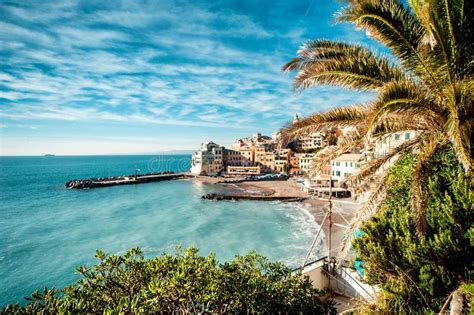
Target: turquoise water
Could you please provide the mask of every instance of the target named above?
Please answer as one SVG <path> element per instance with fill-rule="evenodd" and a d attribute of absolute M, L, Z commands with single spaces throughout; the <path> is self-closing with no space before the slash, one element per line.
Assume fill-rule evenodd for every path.
<path fill-rule="evenodd" d="M 310 215 L 297 205 L 272 202 L 228 201 L 214 201 L 202 200 L 200 196 L 217 188 L 216 185 L 207 185 L 189 180 L 168 181 L 131 186 L 120 186 L 87 190 L 66 190 L 63 185 L 70 179 L 133 174 L 138 167 L 140 173 L 155 172 L 166 170 L 185 171 L 189 169 L 191 157 L 187 155 L 166 155 L 160 156 L 0 157 L 0 284 L 0 306 L 10 303 L 23 302 L 23 297 L 42 287 L 62 287 L 78 278 L 73 269 L 79 265 L 95 263 L 94 253 L 97 248 L 110 253 L 121 253 L 132 247 L 140 246 L 148 257 L 158 255 L 165 251 L 173 251 L 176 245 L 199 247 L 203 255 L 214 251 L 221 260 L 231 259 L 237 253 L 244 254 L 254 249 L 274 260 L 280 260 L 295 267 L 303 258 L 317 227 Z"/>

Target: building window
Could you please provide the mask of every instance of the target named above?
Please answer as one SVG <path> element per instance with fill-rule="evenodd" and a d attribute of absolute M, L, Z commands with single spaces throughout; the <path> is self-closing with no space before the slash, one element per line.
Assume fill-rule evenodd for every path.
<path fill-rule="evenodd" d="M 350 163 L 350 167 L 353 167 L 353 163 L 351 161 Z"/>
<path fill-rule="evenodd" d="M 405 140 L 409 140 L 410 138 L 410 133 L 405 133 Z"/>
<path fill-rule="evenodd" d="M 394 138 L 395 140 L 399 140 L 400 139 L 400 135 L 398 133 L 396 134 L 395 134 Z"/>
<path fill-rule="evenodd" d="M 336 176 L 340 176 L 340 174 L 341 176 L 340 171 L 336 171 Z"/>
<path fill-rule="evenodd" d="M 348 165 L 348 162 L 345 162 L 345 167 L 349 166 Z"/>

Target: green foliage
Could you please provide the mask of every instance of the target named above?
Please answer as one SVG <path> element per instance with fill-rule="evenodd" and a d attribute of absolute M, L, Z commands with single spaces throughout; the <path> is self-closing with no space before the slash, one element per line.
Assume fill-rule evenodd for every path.
<path fill-rule="evenodd" d="M 99 263 L 92 268 L 82 267 L 76 269 L 83 277 L 75 284 L 68 286 L 62 291 L 44 289 L 44 293 L 34 292 L 26 306 L 10 305 L 0 311 L 5 314 L 18 313 L 22 314 L 41 313 L 49 314 L 64 313 L 99 313 L 114 314 L 137 313 L 143 314 L 163 312 L 171 313 L 274 313 L 293 314 L 297 313 L 320 314 L 336 314 L 332 301 L 321 302 L 320 298 L 323 292 L 313 288 L 309 279 L 298 274 L 292 274 L 290 269 L 279 262 L 270 262 L 264 257 L 252 252 L 245 256 L 236 256 L 234 260 L 219 265 L 214 254 L 205 257 L 199 256 L 197 249 L 191 248 L 184 250 L 178 249 L 175 255 L 166 254 L 150 259 L 145 258 L 141 250 L 137 248 L 129 251 L 124 256 L 114 255 L 109 256 L 100 250 L 96 253 Z"/>
<path fill-rule="evenodd" d="M 468 306 L 471 311 L 471 315 L 474 311 L 474 283 L 467 283 L 462 285 L 461 284 L 461 288 L 462 292 L 465 296 L 468 303 Z"/>
<path fill-rule="evenodd" d="M 388 190 L 387 197 L 379 209 L 378 213 L 362 225 L 362 236 L 355 239 L 353 246 L 363 261 L 366 275 L 365 279 L 368 283 L 380 286 L 381 292 L 377 307 L 379 311 L 399 313 L 413 313 L 438 312 L 449 295 L 463 283 L 469 283 L 474 273 L 472 256 L 474 257 L 472 238 L 474 229 L 473 210 L 474 195 L 469 180 L 451 149 L 434 154 L 430 162 L 432 169 L 428 178 L 428 200 L 426 212 L 427 231 L 425 235 L 417 236 L 410 207 L 412 178 L 416 162 L 415 155 L 408 155 L 400 159 L 390 171 L 387 178 Z"/>

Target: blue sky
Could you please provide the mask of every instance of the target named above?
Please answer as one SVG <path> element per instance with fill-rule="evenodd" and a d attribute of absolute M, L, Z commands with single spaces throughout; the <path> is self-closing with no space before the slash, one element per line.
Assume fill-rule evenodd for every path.
<path fill-rule="evenodd" d="M 269 134 L 290 120 L 296 112 L 303 115 L 341 105 L 369 100 L 370 95 L 329 87 L 321 87 L 295 94 L 292 89 L 292 75 L 281 72 L 282 65 L 294 57 L 298 48 L 305 40 L 319 38 L 338 39 L 372 45 L 369 38 L 349 24 L 334 24 L 334 14 L 341 8 L 341 3 L 326 0 L 276 1 L 138 1 L 134 0 L 112 1 L 49 0 L 35 1 L 0 1 L 0 155 L 82 154 L 108 154 L 153 153 L 172 150 L 194 150 L 204 141 L 212 140 L 225 145 L 231 144 L 233 139 L 259 132 Z"/>

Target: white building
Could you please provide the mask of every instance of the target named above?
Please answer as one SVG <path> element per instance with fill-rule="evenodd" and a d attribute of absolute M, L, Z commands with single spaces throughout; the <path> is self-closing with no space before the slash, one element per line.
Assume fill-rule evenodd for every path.
<path fill-rule="evenodd" d="M 331 168 L 332 166 L 332 176 L 334 180 L 340 181 L 344 179 L 358 171 L 363 163 L 365 162 L 365 156 L 362 154 L 343 154 L 332 161 Z"/>
<path fill-rule="evenodd" d="M 314 132 L 307 136 L 303 137 L 299 139 L 299 143 L 301 147 L 301 149 L 306 150 L 310 150 L 319 148 L 323 147 L 325 135 L 322 133 L 318 132 Z"/>
<path fill-rule="evenodd" d="M 299 158 L 299 172 L 303 174 L 309 171 L 313 166 L 314 154 L 310 153 L 304 153 L 306 154 L 302 154 Z"/>
<path fill-rule="evenodd" d="M 390 153 L 398 146 L 404 142 L 413 139 L 416 135 L 416 131 L 407 131 L 405 132 L 401 132 L 395 133 L 376 141 L 374 145 L 374 158 L 380 158 Z"/>
<path fill-rule="evenodd" d="M 191 173 L 198 175 L 211 175 L 216 174 L 224 170 L 223 155 L 224 147 L 220 146 L 212 141 L 201 143 L 201 148 L 193 154 L 192 160 Z"/>

